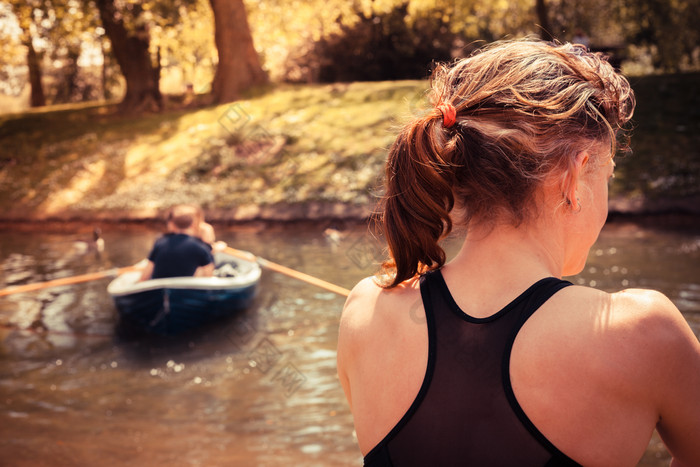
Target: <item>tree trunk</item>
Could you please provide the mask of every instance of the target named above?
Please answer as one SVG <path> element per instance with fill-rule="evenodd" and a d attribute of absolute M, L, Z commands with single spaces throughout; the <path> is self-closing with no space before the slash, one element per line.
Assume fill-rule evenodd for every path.
<path fill-rule="evenodd" d="M 78 85 L 77 81 L 79 72 L 78 59 L 81 53 L 81 45 L 68 45 L 65 62 L 62 68 L 62 73 L 57 84 L 57 88 L 53 103 L 65 103 L 80 100 Z"/>
<path fill-rule="evenodd" d="M 543 40 L 550 41 L 554 40 L 549 21 L 548 8 L 544 0 L 536 0 L 536 11 L 540 29 L 540 35 Z"/>
<path fill-rule="evenodd" d="M 35 107 L 47 105 L 42 84 L 42 73 L 40 61 L 37 53 L 33 46 L 31 38 L 30 36 L 25 42 L 28 51 L 27 54 L 27 63 L 29 71 L 29 78 L 31 90 L 30 101 L 30 106 Z"/>
<path fill-rule="evenodd" d="M 107 54 L 105 53 L 104 38 L 100 37 L 99 41 L 100 43 L 100 48 L 102 55 L 103 60 L 101 72 L 101 77 L 102 99 L 107 100 L 109 93 L 107 89 Z"/>
<path fill-rule="evenodd" d="M 267 77 L 261 66 L 259 58 L 254 46 L 247 18 L 247 14 L 242 0 L 209 0 L 214 14 L 215 41 L 219 59 L 212 86 L 212 95 L 216 103 L 230 102 L 239 98 L 244 90 L 254 85 L 266 83 Z"/>
<path fill-rule="evenodd" d="M 149 38 L 148 31 L 144 28 L 137 30 L 135 35 L 130 35 L 125 26 L 121 17 L 114 4 L 114 0 L 96 0 L 105 33 L 111 43 L 112 52 L 126 81 L 126 93 L 119 107 L 120 111 L 128 113 L 142 111 L 147 109 L 160 110 L 162 106 L 162 99 L 159 87 L 158 73 L 154 66 L 149 52 Z"/>

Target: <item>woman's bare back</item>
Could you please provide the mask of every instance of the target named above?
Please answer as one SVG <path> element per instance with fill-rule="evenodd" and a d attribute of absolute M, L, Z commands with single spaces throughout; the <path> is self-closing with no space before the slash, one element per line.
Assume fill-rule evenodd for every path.
<path fill-rule="evenodd" d="M 700 388 L 700 363 L 697 358 L 697 341 L 680 314 L 663 295 L 650 291 L 632 290 L 611 294 L 584 287 L 567 287 L 552 297 L 527 321 L 516 338 L 511 357 L 510 373 L 515 397 L 531 421 L 557 448 L 576 461 L 586 466 L 635 465 L 642 456 L 657 422 L 662 433 L 668 428 L 667 438 L 678 426 L 693 427 L 700 433 L 700 414 L 697 407 L 674 407 L 672 401 L 688 400 L 689 392 Z M 339 344 L 339 363 L 340 375 L 352 406 L 360 449 L 365 454 L 381 441 L 411 406 L 423 382 L 428 358 L 428 333 L 417 281 L 412 281 L 392 290 L 381 289 L 370 280 L 365 280 L 353 291 L 343 314 Z M 518 289 L 499 294 L 490 307 L 485 301 L 453 293 L 456 303 L 463 309 L 469 309 L 472 302 L 480 302 L 482 310 L 497 311 L 518 295 Z M 684 365 L 689 377 L 682 381 L 668 371 L 669 362 Z M 684 446 L 681 452 L 697 465 L 700 454 L 697 447 Z M 673 418 L 666 423 L 663 410 Z"/>

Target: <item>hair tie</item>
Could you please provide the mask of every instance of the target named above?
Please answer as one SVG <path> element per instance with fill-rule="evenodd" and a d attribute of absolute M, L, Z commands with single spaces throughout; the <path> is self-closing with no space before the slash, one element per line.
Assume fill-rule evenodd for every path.
<path fill-rule="evenodd" d="M 456 120 L 456 110 L 454 106 L 450 103 L 443 102 L 437 105 L 437 109 L 442 113 L 443 117 L 443 126 L 446 128 L 450 128 L 455 124 Z"/>

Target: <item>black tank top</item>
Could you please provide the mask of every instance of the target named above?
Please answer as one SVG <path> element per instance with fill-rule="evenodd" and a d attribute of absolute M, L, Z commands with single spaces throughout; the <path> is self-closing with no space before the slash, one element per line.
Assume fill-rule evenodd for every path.
<path fill-rule="evenodd" d="M 393 429 L 364 458 L 364 466 L 475 466 L 479 467 L 512 466 L 579 466 L 544 437 L 523 412 L 513 393 L 509 371 L 510 354 L 516 335 L 528 318 L 555 293 L 572 283 L 554 278 L 546 278 L 537 282 L 497 313 L 487 318 L 475 318 L 467 315 L 459 308 L 450 293 L 440 270 L 426 273 L 421 279 L 420 288 L 427 321 L 429 340 L 427 370 L 421 387 L 412 405 Z"/>

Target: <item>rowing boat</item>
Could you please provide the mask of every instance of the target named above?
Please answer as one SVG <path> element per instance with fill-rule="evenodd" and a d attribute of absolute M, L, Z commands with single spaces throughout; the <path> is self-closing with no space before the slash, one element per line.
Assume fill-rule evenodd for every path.
<path fill-rule="evenodd" d="M 215 253 L 215 269 L 213 277 L 183 277 L 163 278 L 140 281 L 140 271 L 127 272 L 114 279 L 108 286 L 107 290 L 113 299 L 122 321 L 127 326 L 160 335 L 173 335 L 197 328 L 207 323 L 229 316 L 250 306 L 257 292 L 262 270 L 256 262 L 247 260 L 222 252 Z"/>

